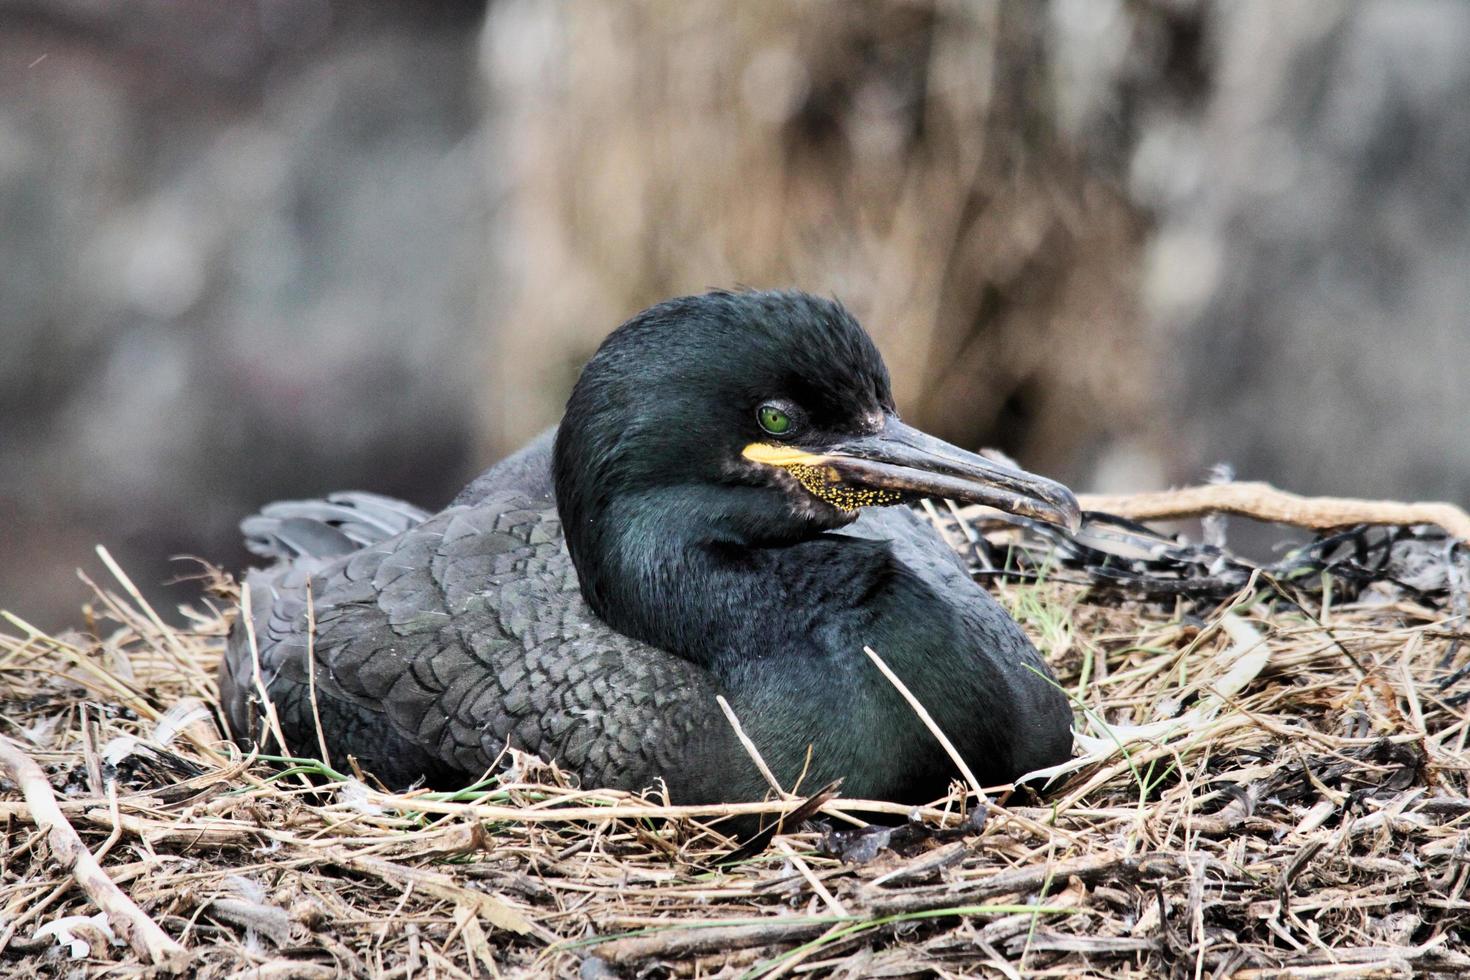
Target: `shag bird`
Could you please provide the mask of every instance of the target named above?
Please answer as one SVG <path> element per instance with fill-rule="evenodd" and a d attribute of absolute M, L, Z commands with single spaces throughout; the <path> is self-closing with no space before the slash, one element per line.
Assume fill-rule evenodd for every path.
<path fill-rule="evenodd" d="M 588 785 L 639 790 L 663 782 L 674 802 L 760 800 L 768 787 L 715 701 L 721 693 L 781 784 L 815 787 L 841 777 L 845 795 L 913 803 L 940 797 L 955 774 L 951 758 L 863 650 L 871 647 L 911 690 L 982 781 L 997 784 L 1068 758 L 1071 747 L 1069 704 L 1022 630 L 967 573 L 959 557 L 914 510 L 897 504 L 941 496 L 1076 527 L 1077 502 L 1064 486 L 948 445 L 899 421 L 884 363 L 869 336 L 840 304 L 799 292 L 720 292 L 666 301 L 635 316 L 608 337 L 580 374 L 560 425 L 479 477 L 436 515 L 367 493 L 273 505 L 241 525 L 253 550 L 278 564 L 249 574 L 249 606 L 232 632 L 221 672 L 221 697 L 234 734 L 244 742 L 268 740 L 276 724 L 291 754 L 317 756 L 320 745 L 340 768 L 348 755 L 387 784 L 462 785 L 487 773 L 508 745 L 553 759 Z"/>

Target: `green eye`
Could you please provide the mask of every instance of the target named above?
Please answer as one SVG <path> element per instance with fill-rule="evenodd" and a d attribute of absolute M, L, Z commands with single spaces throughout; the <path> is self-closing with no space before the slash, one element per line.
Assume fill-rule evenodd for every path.
<path fill-rule="evenodd" d="M 788 432 L 792 426 L 791 418 L 784 412 L 772 405 L 765 405 L 758 408 L 758 421 L 761 427 L 768 433 L 774 435 L 782 435 Z"/>

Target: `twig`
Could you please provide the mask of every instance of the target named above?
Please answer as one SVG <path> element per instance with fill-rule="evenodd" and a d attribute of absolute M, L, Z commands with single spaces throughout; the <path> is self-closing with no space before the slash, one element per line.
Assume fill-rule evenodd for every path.
<path fill-rule="evenodd" d="M 170 937 L 129 898 L 103 871 L 59 808 L 53 791 L 41 768 L 11 739 L 0 735 L 0 766 L 23 791 L 33 822 L 47 832 L 52 853 L 62 868 L 70 873 L 80 888 L 108 917 L 113 926 L 147 962 L 170 972 L 180 972 L 191 958 L 187 950 Z"/>
<path fill-rule="evenodd" d="M 864 650 L 866 654 L 912 708 L 921 721 L 934 736 L 962 774 L 981 807 L 987 805 L 988 799 L 980 783 L 964 759 L 950 740 L 937 724 L 924 706 L 871 647 L 865 645 Z"/>
<path fill-rule="evenodd" d="M 1439 502 L 1412 503 L 1332 497 L 1307 497 L 1280 490 L 1264 482 L 1234 482 L 1124 495 L 1078 495 L 1083 510 L 1100 511 L 1135 520 L 1168 519 L 1192 517 L 1218 512 L 1317 530 L 1325 530 L 1359 524 L 1382 525 L 1436 525 L 1462 541 L 1470 542 L 1470 514 L 1454 504 Z"/>
<path fill-rule="evenodd" d="M 773 815 L 787 819 L 822 792 L 806 797 L 747 803 L 661 805 L 643 802 L 641 798 L 627 794 L 616 794 L 620 801 L 607 805 L 597 805 L 535 808 L 470 802 L 446 802 L 408 794 L 385 793 L 368 788 L 363 794 L 366 801 L 390 810 L 462 816 L 489 821 L 509 821 L 521 823 L 558 823 L 587 822 L 603 824 L 617 820 L 640 819 L 722 819 L 730 817 Z M 842 798 L 838 804 L 842 811 L 879 813 L 905 817 L 915 815 L 943 826 L 959 822 L 957 815 L 938 807 L 874 800 Z"/>
<path fill-rule="evenodd" d="M 1183 863 L 1176 854 L 1155 854 L 1144 860 L 1102 855 L 1054 864 L 1043 863 L 996 874 L 982 880 L 877 897 L 847 921 L 971 906 L 974 902 L 1005 895 L 1029 893 L 1039 889 L 1048 880 L 1065 880 L 1074 876 L 1088 882 L 1119 877 L 1129 881 L 1144 873 L 1178 873 Z M 625 964 L 653 958 L 679 958 L 703 953 L 762 945 L 805 941 L 824 933 L 839 917 L 772 918 L 769 922 L 736 924 L 732 926 L 676 929 L 611 941 L 596 947 L 596 955 L 612 964 Z"/>
<path fill-rule="evenodd" d="M 309 577 L 306 584 L 307 639 L 307 671 L 309 698 L 321 760 L 331 769 L 332 761 L 327 746 L 319 711 L 316 684 L 315 636 L 316 628 L 312 583 Z"/>
<path fill-rule="evenodd" d="M 834 915 L 846 917 L 850 914 L 840 900 L 836 898 L 798 853 L 785 839 L 776 841 L 776 846 L 793 866 L 807 881 L 814 891 L 823 901 Z"/>
<path fill-rule="evenodd" d="M 745 732 L 733 709 L 723 695 L 718 695 L 716 700 L 739 741 L 771 789 L 782 799 L 792 799 L 793 795 L 784 791 L 765 762 L 757 747 Z"/>
<path fill-rule="evenodd" d="M 241 585 L 240 608 L 252 661 L 254 688 L 260 698 L 268 732 L 276 739 L 280 751 L 284 754 L 290 754 L 291 750 L 283 736 L 274 702 L 263 679 L 260 656 L 252 612 L 250 586 L 247 582 Z M 301 773 L 302 785 L 309 785 L 309 780 Z M 257 742 L 257 746 L 265 743 L 264 735 Z"/>
<path fill-rule="evenodd" d="M 167 649 L 176 666 L 186 675 L 190 673 L 187 667 L 189 658 L 178 638 L 177 631 L 169 629 L 158 614 L 137 587 L 117 563 L 106 548 L 100 544 L 95 547 L 96 553 L 114 577 L 121 585 L 155 629 L 162 643 Z"/>
<path fill-rule="evenodd" d="M 529 920 L 522 911 L 503 899 L 487 892 L 464 887 L 451 876 L 436 871 L 404 865 L 377 858 L 358 856 L 340 856 L 333 854 L 328 858 L 331 862 L 360 873 L 387 880 L 411 884 L 436 897 L 473 909 L 476 914 L 498 928 L 519 934 L 534 934 L 546 939 L 555 938 Z"/>

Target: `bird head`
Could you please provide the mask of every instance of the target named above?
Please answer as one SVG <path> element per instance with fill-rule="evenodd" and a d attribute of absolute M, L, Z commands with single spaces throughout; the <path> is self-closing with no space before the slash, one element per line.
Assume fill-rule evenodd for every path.
<path fill-rule="evenodd" d="M 665 301 L 635 316 L 609 335 L 584 369 L 573 391 L 557 439 L 553 465 L 557 500 L 573 557 L 612 523 L 635 535 L 657 533 L 660 526 L 679 527 L 710 540 L 750 546 L 796 542 L 852 522 L 861 508 L 938 497 L 990 506 L 1074 529 L 1080 516 L 1075 497 L 1062 485 L 950 445 L 899 420 L 886 367 L 870 337 L 840 303 L 799 292 L 715 292 Z"/>

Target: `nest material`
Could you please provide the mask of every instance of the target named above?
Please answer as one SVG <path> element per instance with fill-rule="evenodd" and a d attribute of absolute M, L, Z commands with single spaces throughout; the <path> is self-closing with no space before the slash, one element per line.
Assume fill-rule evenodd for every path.
<path fill-rule="evenodd" d="M 506 772 L 460 794 L 386 793 L 352 774 L 241 756 L 219 738 L 209 711 L 229 605 L 195 614 L 187 631 L 168 627 L 130 589 L 98 591 L 93 638 L 47 635 L 13 618 L 0 640 L 6 737 L 44 768 L 63 815 L 137 912 L 184 949 L 186 968 L 199 976 L 929 976 L 1389 976 L 1470 971 L 1470 814 L 1463 546 L 1424 530 L 1351 530 L 1257 571 L 1217 544 L 1190 546 L 1123 522 L 1093 523 L 1093 537 L 1058 542 L 1033 526 L 985 525 L 970 514 L 931 511 L 1036 640 L 1078 706 L 1080 758 L 1040 796 L 994 788 L 983 803 L 964 789 L 911 814 L 896 806 L 818 797 L 823 823 L 793 826 L 741 851 L 706 824 L 723 811 L 791 813 L 800 797 L 735 807 L 671 808 L 655 797 L 571 787 L 556 769 L 517 755 Z M 5 845 L 0 866 L 0 955 L 17 974 L 114 973 L 149 960 L 177 968 L 173 952 L 137 941 L 122 911 L 103 916 L 58 859 L 56 833 L 14 785 L 4 784 Z M 853 824 L 877 817 L 890 825 L 864 833 Z"/>

